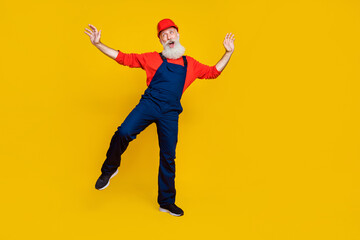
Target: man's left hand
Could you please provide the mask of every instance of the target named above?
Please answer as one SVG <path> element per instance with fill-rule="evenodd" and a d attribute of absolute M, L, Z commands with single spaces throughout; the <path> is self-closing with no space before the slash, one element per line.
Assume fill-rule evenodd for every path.
<path fill-rule="evenodd" d="M 234 34 L 228 33 L 227 33 L 224 40 L 223 44 L 226 50 L 226 52 L 228 52 L 232 53 L 234 50 L 234 43 L 235 37 L 234 39 Z"/>

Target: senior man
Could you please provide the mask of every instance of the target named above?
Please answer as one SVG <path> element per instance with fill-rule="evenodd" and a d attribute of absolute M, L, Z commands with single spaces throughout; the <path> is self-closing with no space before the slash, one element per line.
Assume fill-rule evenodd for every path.
<path fill-rule="evenodd" d="M 157 28 L 158 37 L 164 49 L 161 53 L 155 52 L 149 52 L 140 54 L 132 53 L 124 53 L 119 50 L 112 49 L 100 42 L 101 32 L 94 26 L 89 24 L 90 29 L 86 29 L 85 33 L 90 37 L 91 43 L 97 47 L 101 52 L 110 57 L 120 64 L 134 68 L 141 68 L 145 70 L 147 75 L 147 88 L 136 106 L 130 113 L 121 125 L 117 128 L 111 140 L 109 148 L 106 154 L 106 159 L 103 164 L 101 170 L 101 174 L 94 187 L 99 190 L 105 189 L 109 185 L 110 179 L 118 173 L 118 167 L 120 166 L 121 156 L 131 141 L 135 139 L 137 135 L 152 123 L 156 122 L 160 152 L 160 160 L 158 178 L 158 203 L 162 212 L 167 212 L 174 216 L 182 216 L 185 212 L 175 204 L 175 158 L 176 146 L 178 139 L 178 121 L 179 115 L 183 110 L 180 100 L 183 93 L 195 79 L 213 79 L 218 77 L 227 64 L 234 50 L 234 41 L 235 39 L 233 34 L 226 34 L 223 44 L 226 50 L 224 55 L 216 65 L 212 66 L 205 65 L 188 56 L 184 55 L 185 49 L 179 42 L 180 35 L 178 26 L 170 19 L 163 19 L 158 23 Z"/>

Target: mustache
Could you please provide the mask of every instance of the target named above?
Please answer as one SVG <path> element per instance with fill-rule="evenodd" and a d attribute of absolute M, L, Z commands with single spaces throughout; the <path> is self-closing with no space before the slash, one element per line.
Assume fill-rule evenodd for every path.
<path fill-rule="evenodd" d="M 169 45 L 171 43 L 175 43 L 175 44 L 179 42 L 179 41 L 178 37 L 177 39 L 171 39 L 165 42 L 164 45 L 165 46 Z"/>

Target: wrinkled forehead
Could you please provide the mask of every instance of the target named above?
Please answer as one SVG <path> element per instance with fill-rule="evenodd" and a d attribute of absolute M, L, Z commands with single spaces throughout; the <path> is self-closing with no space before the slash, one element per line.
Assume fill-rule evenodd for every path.
<path fill-rule="evenodd" d="M 167 28 L 163 30 L 160 32 L 160 36 L 161 36 L 166 33 L 168 33 L 172 31 L 175 31 L 177 34 L 177 29 L 174 27 L 170 27 L 168 28 Z"/>

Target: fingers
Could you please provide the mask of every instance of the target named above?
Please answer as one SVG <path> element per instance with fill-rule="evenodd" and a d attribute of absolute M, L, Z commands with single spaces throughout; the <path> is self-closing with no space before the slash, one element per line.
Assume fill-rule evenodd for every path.
<path fill-rule="evenodd" d="M 89 29 L 85 28 L 86 31 L 84 32 L 90 37 L 92 37 L 94 33 L 92 33 L 94 32 Z"/>
<path fill-rule="evenodd" d="M 233 34 L 230 39 L 230 40 L 234 41 L 235 39 L 235 35 Z"/>
<path fill-rule="evenodd" d="M 88 24 L 91 29 L 96 32 L 97 32 L 97 28 L 94 26 L 90 24 Z"/>
<path fill-rule="evenodd" d="M 89 33 L 85 31 L 85 35 L 86 34 L 91 37 L 91 33 L 90 35 Z"/>
<path fill-rule="evenodd" d="M 89 29 L 85 28 L 86 31 L 84 32 L 91 34 L 92 34 L 92 31 Z"/>
<path fill-rule="evenodd" d="M 91 29 L 91 30 L 87 28 L 84 29 L 86 30 L 85 32 L 88 36 L 92 36 L 94 34 L 96 35 L 94 36 L 99 35 L 100 37 L 101 33 L 101 30 L 98 32 L 97 28 L 94 26 L 90 24 L 88 24 Z"/>
<path fill-rule="evenodd" d="M 230 32 L 231 33 L 227 33 L 225 37 L 225 40 L 229 40 L 234 41 L 235 39 L 235 35 Z"/>

